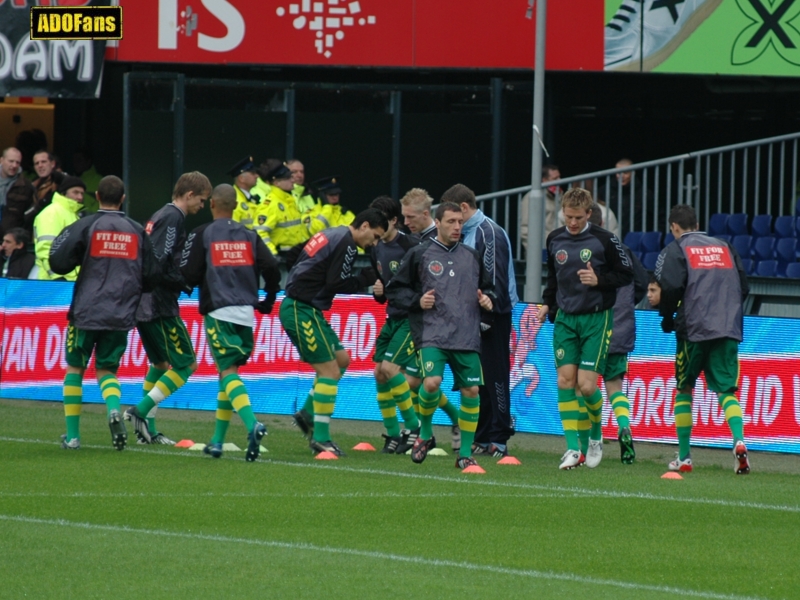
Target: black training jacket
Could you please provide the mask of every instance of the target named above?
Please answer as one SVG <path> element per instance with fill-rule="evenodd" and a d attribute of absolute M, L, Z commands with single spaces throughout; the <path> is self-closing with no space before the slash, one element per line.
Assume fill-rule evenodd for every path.
<path fill-rule="evenodd" d="M 418 244 L 418 240 L 399 231 L 394 240 L 388 243 L 381 240 L 371 250 L 370 256 L 373 267 L 376 271 L 379 278 L 385 287 L 396 273 L 403 258 L 409 250 Z M 407 318 L 408 314 L 406 310 L 400 308 L 389 302 L 386 311 L 388 318 L 401 319 Z M 380 296 L 373 294 L 375 299 L 381 303 L 387 303 L 387 298 L 385 294 Z"/>

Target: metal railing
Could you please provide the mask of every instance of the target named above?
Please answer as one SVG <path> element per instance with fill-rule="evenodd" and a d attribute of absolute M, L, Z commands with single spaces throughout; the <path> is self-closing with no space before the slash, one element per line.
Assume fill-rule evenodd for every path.
<path fill-rule="evenodd" d="M 769 214 L 776 216 L 800 214 L 797 206 L 800 195 L 798 140 L 800 133 L 789 134 L 693 152 L 651 161 L 564 178 L 545 183 L 551 189 L 556 188 L 555 201 L 558 210 L 562 192 L 570 187 L 579 186 L 591 190 L 599 201 L 603 201 L 616 214 L 621 237 L 630 231 L 668 231 L 668 212 L 673 205 L 683 203 L 694 206 L 702 229 L 706 229 L 713 213 Z M 516 260 L 524 256 L 520 231 L 519 210 L 522 200 L 533 188 L 529 185 L 478 196 L 478 205 L 481 210 L 504 227 L 510 236 Z M 630 173 L 630 183 L 623 185 L 624 173 Z"/>

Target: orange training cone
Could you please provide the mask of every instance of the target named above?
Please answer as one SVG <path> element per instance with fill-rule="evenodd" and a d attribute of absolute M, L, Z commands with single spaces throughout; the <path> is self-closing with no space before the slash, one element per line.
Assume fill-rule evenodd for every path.
<path fill-rule="evenodd" d="M 682 480 L 683 478 L 679 473 L 670 471 L 661 476 L 662 479 L 671 479 Z"/>
<path fill-rule="evenodd" d="M 353 450 L 360 451 L 376 451 L 376 448 L 374 446 L 367 442 L 362 442 L 353 447 Z"/>
<path fill-rule="evenodd" d="M 338 458 L 334 453 L 327 451 L 323 451 L 316 455 L 314 459 L 321 460 L 338 460 Z"/>
<path fill-rule="evenodd" d="M 497 462 L 497 464 L 502 465 L 521 465 L 521 463 L 516 457 L 510 456 L 506 456 Z"/>
<path fill-rule="evenodd" d="M 486 473 L 484 469 L 478 465 L 472 465 L 462 470 L 462 473 L 471 474 L 484 474 Z"/>
<path fill-rule="evenodd" d="M 174 445 L 177 448 L 189 448 L 193 446 L 194 444 L 195 443 L 191 440 L 187 439 L 183 439 L 178 442 Z"/>

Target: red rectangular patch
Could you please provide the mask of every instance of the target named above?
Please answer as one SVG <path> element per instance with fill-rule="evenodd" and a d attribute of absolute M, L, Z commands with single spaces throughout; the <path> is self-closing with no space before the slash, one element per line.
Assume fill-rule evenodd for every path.
<path fill-rule="evenodd" d="M 148 221 L 145 227 L 145 231 L 148 235 L 152 234 L 153 229 L 155 225 L 153 221 Z"/>
<path fill-rule="evenodd" d="M 327 245 L 329 241 L 327 237 L 320 232 L 316 234 L 308 241 L 304 247 L 306 254 L 310 257 L 314 257 L 316 253 Z"/>
<path fill-rule="evenodd" d="M 104 258 L 115 258 L 131 260 L 137 259 L 139 248 L 139 238 L 137 234 L 113 231 L 95 231 L 92 238 L 90 252 L 91 257 Z"/>
<path fill-rule="evenodd" d="M 253 252 L 251 242 L 247 241 L 232 241 L 228 242 L 212 242 L 211 251 L 211 256 L 212 266 L 217 267 L 229 267 L 252 266 L 254 263 Z"/>
<path fill-rule="evenodd" d="M 733 261 L 728 247 L 721 245 L 719 246 L 690 246 L 686 247 L 686 253 L 691 269 L 728 269 L 733 268 Z"/>

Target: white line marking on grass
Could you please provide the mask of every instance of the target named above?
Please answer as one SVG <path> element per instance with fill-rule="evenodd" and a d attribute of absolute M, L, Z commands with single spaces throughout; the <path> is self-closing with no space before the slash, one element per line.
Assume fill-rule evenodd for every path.
<path fill-rule="evenodd" d="M 208 498 L 276 498 L 309 499 L 331 498 L 340 499 L 372 499 L 395 498 L 399 499 L 430 498 L 483 498 L 487 499 L 510 498 L 565 498 L 564 494 L 555 492 L 531 494 L 461 493 L 429 493 L 415 494 L 392 492 L 310 493 L 230 493 L 204 492 L 200 493 L 188 492 L 184 493 L 112 492 L 10 492 L 0 491 L 0 497 L 13 498 L 59 498 L 63 499 L 106 498 L 195 498 L 199 497 Z"/>
<path fill-rule="evenodd" d="M 602 490 L 580 487 L 525 483 L 501 482 L 488 479 L 466 478 L 462 476 L 451 477 L 367 468 L 361 468 L 338 465 L 284 461 L 272 459 L 260 459 L 261 464 L 348 472 L 357 474 L 389 476 L 468 485 L 475 485 L 579 495 L 588 497 L 636 499 L 654 501 L 679 502 L 694 504 L 795 513 L 800 513 L 800 505 L 778 505 L 755 502 L 708 498 L 671 496 L 639 492 L 625 492 L 614 490 Z M 126 451 L 161 455 L 178 456 L 211 460 L 200 452 L 180 451 L 173 449 L 152 449 L 142 446 L 129 446 Z M 14 438 L 0 436 L 0 441 L 54 445 L 58 443 L 50 441 Z M 110 445 L 83 445 L 84 448 L 105 450 L 117 452 Z M 223 455 L 222 459 L 244 461 L 244 456 L 233 456 Z"/>
<path fill-rule="evenodd" d="M 188 540 L 207 541 L 218 543 L 245 544 L 254 546 L 311 552 L 322 552 L 341 555 L 409 563 L 423 566 L 440 567 L 515 576 L 525 578 L 551 580 L 613 587 L 670 594 L 686 597 L 705 598 L 717 600 L 764 600 L 757 597 L 733 595 L 666 586 L 653 585 L 583 576 L 567 573 L 508 568 L 497 566 L 413 556 L 406 556 L 381 552 L 298 543 L 232 537 L 209 534 L 199 534 L 175 532 L 164 530 L 141 529 L 122 526 L 75 522 L 59 519 L 44 519 L 22 516 L 0 514 L 0 521 L 73 528 L 89 530 L 128 533 Z"/>

